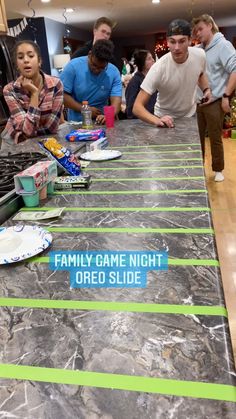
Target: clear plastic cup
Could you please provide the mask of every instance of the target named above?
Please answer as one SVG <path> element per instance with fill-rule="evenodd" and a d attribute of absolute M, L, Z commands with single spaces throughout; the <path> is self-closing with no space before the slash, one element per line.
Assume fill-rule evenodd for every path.
<path fill-rule="evenodd" d="M 110 105 L 112 106 L 104 106 L 104 113 L 106 121 L 106 126 L 107 128 L 111 128 L 114 127 L 115 111 L 115 110 L 114 106 Z"/>
<path fill-rule="evenodd" d="M 23 193 L 22 196 L 23 200 L 26 207 L 35 207 L 39 205 L 39 193 L 37 190 L 35 193 L 29 194 L 28 195 L 26 194 L 24 195 Z"/>

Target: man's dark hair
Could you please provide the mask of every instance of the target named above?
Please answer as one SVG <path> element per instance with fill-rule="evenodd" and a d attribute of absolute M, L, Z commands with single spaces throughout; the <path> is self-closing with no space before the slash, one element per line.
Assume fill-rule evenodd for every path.
<path fill-rule="evenodd" d="M 114 44 L 109 40 L 97 40 L 93 45 L 91 50 L 91 54 L 97 58 L 98 60 L 103 61 L 109 62 L 112 60 L 113 56 Z"/>
<path fill-rule="evenodd" d="M 94 29 L 98 29 L 102 24 L 106 24 L 108 26 L 112 29 L 114 29 L 115 25 L 117 25 L 113 21 L 106 17 L 101 17 L 97 19 L 94 24 Z"/>
<path fill-rule="evenodd" d="M 134 63 L 137 67 L 139 72 L 142 72 L 145 66 L 145 62 L 149 51 L 144 49 L 139 49 L 141 50 L 135 50 L 133 54 L 134 62 Z"/>

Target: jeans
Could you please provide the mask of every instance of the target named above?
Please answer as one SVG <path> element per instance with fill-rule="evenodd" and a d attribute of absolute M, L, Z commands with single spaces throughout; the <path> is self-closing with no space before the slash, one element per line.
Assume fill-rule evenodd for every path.
<path fill-rule="evenodd" d="M 212 159 L 212 170 L 217 172 L 221 172 L 224 168 L 224 152 L 222 138 L 222 131 L 223 125 L 224 113 L 221 107 L 221 99 L 219 99 L 205 106 L 197 105 L 197 116 L 200 139 L 203 157 L 204 159 L 205 151 L 205 138 L 206 130 L 208 131 L 208 135 L 210 139 L 210 144 Z"/>

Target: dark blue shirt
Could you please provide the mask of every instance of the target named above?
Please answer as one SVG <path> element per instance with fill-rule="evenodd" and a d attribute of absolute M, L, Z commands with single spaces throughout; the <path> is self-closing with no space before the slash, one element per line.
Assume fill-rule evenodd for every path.
<path fill-rule="evenodd" d="M 140 90 L 140 86 L 145 77 L 142 73 L 137 71 L 129 82 L 126 88 L 125 94 L 126 102 L 126 111 L 127 117 L 128 119 L 137 118 L 133 115 L 132 110 L 133 106 L 136 98 Z M 155 92 L 150 98 L 146 106 L 146 108 L 150 113 L 154 114 L 154 106 L 156 102 L 157 92 Z"/>

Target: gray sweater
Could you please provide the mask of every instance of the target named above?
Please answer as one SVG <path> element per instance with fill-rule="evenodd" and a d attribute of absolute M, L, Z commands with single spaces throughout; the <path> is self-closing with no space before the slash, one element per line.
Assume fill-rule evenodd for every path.
<path fill-rule="evenodd" d="M 214 100 L 222 97 L 230 74 L 233 72 L 236 72 L 236 52 L 234 46 L 227 40 L 225 38 L 223 34 L 218 31 L 213 37 L 209 45 L 205 47 L 202 45 L 199 46 L 204 49 L 206 54 L 207 68 L 206 72 L 209 80 L 212 93 Z"/>

